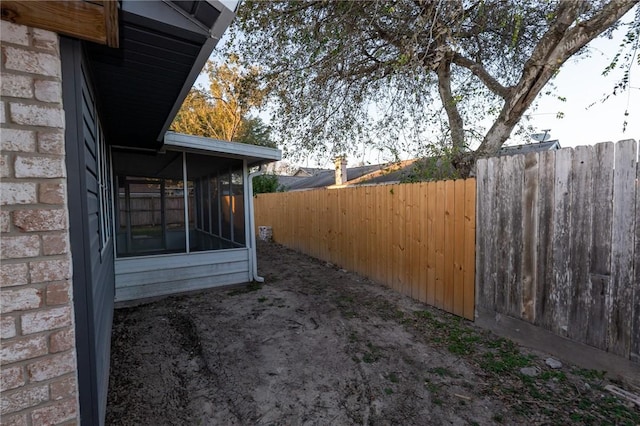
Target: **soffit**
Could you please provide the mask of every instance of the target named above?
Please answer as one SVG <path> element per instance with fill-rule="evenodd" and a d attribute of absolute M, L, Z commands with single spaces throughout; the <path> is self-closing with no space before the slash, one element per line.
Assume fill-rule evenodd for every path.
<path fill-rule="evenodd" d="M 183 101 L 213 49 L 234 16 L 233 12 L 217 1 L 198 2 L 197 8 L 190 8 L 180 2 L 158 1 L 125 1 L 120 4 L 120 49 L 115 49 L 92 43 L 86 43 L 85 49 L 91 78 L 94 84 L 103 130 L 109 144 L 135 148 L 158 149 L 162 144 L 165 133 Z"/>

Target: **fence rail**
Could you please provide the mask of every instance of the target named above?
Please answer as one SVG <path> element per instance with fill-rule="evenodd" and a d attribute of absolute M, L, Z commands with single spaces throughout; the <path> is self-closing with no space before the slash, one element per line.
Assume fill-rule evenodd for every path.
<path fill-rule="evenodd" d="M 281 244 L 367 276 L 413 298 L 469 319 L 474 318 L 475 234 L 475 179 L 425 183 L 364 186 L 257 195 L 255 202 L 256 225 L 272 226 L 274 239 Z"/>
<path fill-rule="evenodd" d="M 563 336 L 640 362 L 640 188 L 636 141 L 629 140 L 619 142 L 507 157 L 485 159 L 478 161 L 477 250 L 476 281 L 478 309 L 491 313 L 496 312 L 518 318 Z"/>

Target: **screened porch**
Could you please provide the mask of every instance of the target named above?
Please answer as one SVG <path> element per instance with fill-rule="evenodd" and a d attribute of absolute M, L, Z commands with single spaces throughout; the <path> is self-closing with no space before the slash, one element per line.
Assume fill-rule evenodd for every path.
<path fill-rule="evenodd" d="M 243 161 L 239 160 L 172 151 L 153 157 L 116 151 L 113 155 L 117 165 L 115 180 L 117 195 L 115 202 L 117 235 L 116 248 L 117 257 L 124 257 L 205 251 L 246 247 Z M 182 172 L 184 162 L 186 174 Z"/>
<path fill-rule="evenodd" d="M 280 157 L 279 150 L 177 134 L 170 134 L 162 151 L 135 151 L 113 148 L 111 153 L 113 166 L 115 247 L 116 301 L 129 300 L 216 286 L 252 281 L 255 259 L 255 250 L 251 235 L 252 199 L 249 193 L 249 167 Z"/>

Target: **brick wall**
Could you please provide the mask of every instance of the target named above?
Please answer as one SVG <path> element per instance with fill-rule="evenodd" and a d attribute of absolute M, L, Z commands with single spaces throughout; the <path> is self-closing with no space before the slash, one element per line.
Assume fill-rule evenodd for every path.
<path fill-rule="evenodd" d="M 1 305 L 0 324 L 1 340 L 0 359 L 1 379 L 0 384 L 2 425 L 30 425 L 73 424 L 79 422 L 73 306 L 72 302 L 71 261 L 69 243 L 64 136 L 64 117 L 61 88 L 61 70 L 58 36 L 54 33 L 1 21 L 2 60 L 1 67 L 0 138 L 0 200 L 1 262 L 0 289 Z"/>

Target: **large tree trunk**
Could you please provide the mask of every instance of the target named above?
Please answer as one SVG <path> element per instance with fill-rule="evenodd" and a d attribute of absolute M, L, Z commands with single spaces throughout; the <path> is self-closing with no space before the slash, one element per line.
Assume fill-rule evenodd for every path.
<path fill-rule="evenodd" d="M 573 0 L 563 0 L 558 7 L 558 16 L 555 22 L 543 37 L 525 65 L 518 83 L 509 89 L 504 105 L 498 117 L 484 138 L 479 148 L 471 155 L 462 155 L 458 162 L 464 171 L 471 171 L 470 165 L 479 157 L 494 155 L 509 137 L 514 128 L 535 99 L 557 70 L 565 61 L 588 43 L 607 29 L 635 5 L 639 1 L 613 1 L 604 7 L 589 20 L 574 24 L 584 4 Z"/>

